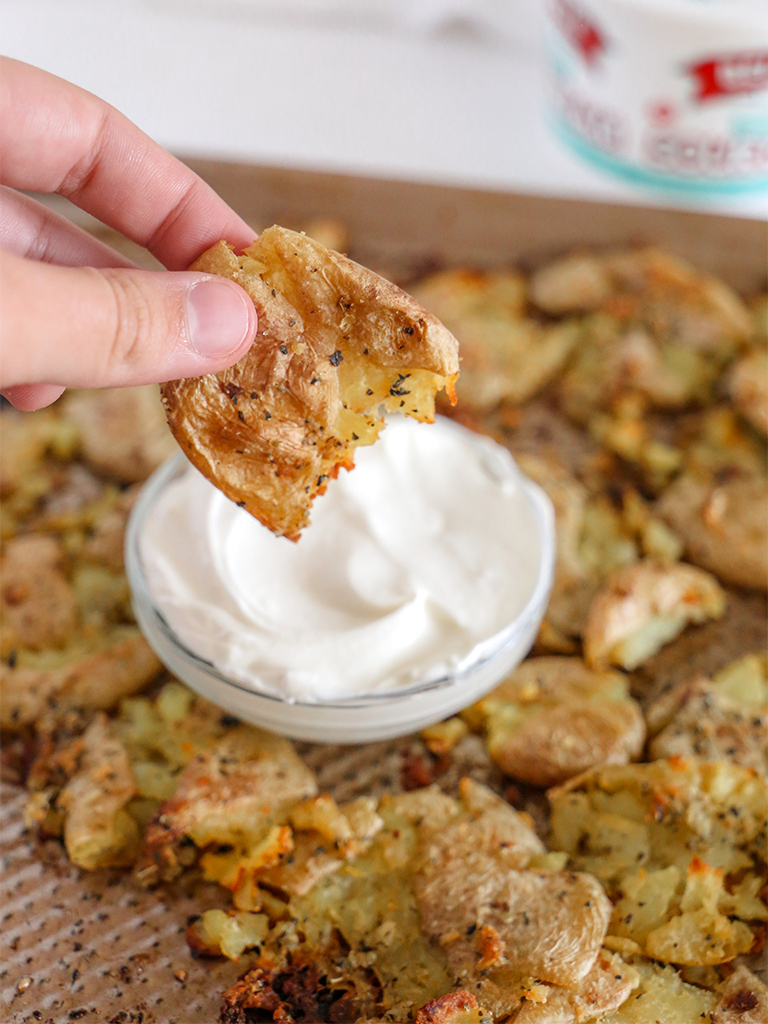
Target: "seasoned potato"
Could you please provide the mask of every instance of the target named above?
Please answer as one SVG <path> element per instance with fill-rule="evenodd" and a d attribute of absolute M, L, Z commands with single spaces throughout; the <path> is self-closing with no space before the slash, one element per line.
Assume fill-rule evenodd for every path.
<path fill-rule="evenodd" d="M 712 1024 L 763 1024 L 768 1018 L 768 989 L 765 984 L 741 964 L 726 980 L 720 988 L 722 993 L 721 998 L 712 1015 Z"/>
<path fill-rule="evenodd" d="M 6 408 L 0 414 L 0 432 L 2 439 L 0 446 L 0 507 L 2 511 L 2 533 L 4 537 L 13 536 L 22 522 L 34 511 L 39 501 L 55 487 L 56 477 L 54 459 L 69 462 L 76 453 L 78 440 L 77 431 L 73 424 L 61 416 L 56 408 L 36 411 L 33 415 Z"/>
<path fill-rule="evenodd" d="M 230 867 L 234 875 L 232 888 L 251 881 L 247 877 L 275 863 L 290 847 L 290 833 L 275 822 L 275 810 L 313 795 L 316 791 L 315 777 L 299 758 L 289 741 L 252 727 L 243 726 L 230 729 L 210 747 L 195 754 L 180 776 L 173 796 L 164 802 L 146 834 L 139 874 L 144 883 L 172 877 L 182 870 L 177 847 L 182 838 L 191 839 L 196 846 L 203 849 L 211 844 L 235 846 L 237 852 L 224 864 L 209 864 L 211 877 Z"/>
<path fill-rule="evenodd" d="M 140 387 L 74 392 L 68 392 L 65 401 L 65 414 L 77 426 L 82 453 L 87 463 L 99 472 L 125 483 L 140 482 L 177 450 L 163 417 L 156 385 L 148 385 Z"/>
<path fill-rule="evenodd" d="M 624 763 L 640 755 L 646 732 L 640 708 L 629 696 L 627 679 L 619 673 L 590 671 L 580 658 L 540 657 L 526 660 L 498 687 L 464 714 L 468 720 L 482 725 L 487 734 L 488 749 L 492 757 L 506 773 L 538 786 L 553 786 L 595 765 L 606 763 Z"/>
<path fill-rule="evenodd" d="M 683 539 L 686 557 L 692 562 L 714 573 L 725 583 L 765 590 L 768 586 L 768 477 L 736 474 L 722 478 L 704 476 L 691 472 L 681 476 L 669 486 L 657 505 L 659 513 Z"/>
<path fill-rule="evenodd" d="M 720 617 L 725 609 L 725 595 L 714 577 L 700 569 L 685 564 L 665 565 L 646 560 L 619 570 L 610 578 L 592 602 L 584 634 L 585 661 L 593 667 L 602 667 L 612 664 L 634 669 L 683 630 L 686 625 Z"/>
<path fill-rule="evenodd" d="M 763 654 L 747 655 L 725 667 L 711 679 L 699 676 L 679 684 L 659 698 L 648 710 L 648 724 L 656 733 L 649 746 L 650 757 L 662 758 L 674 755 L 686 757 L 694 756 L 708 761 L 725 760 L 768 775 L 768 658 Z"/>
<path fill-rule="evenodd" d="M 642 249 L 606 255 L 597 267 L 589 257 L 539 270 L 537 277 L 550 288 L 549 277 L 559 288 L 552 298 L 548 296 L 551 310 L 573 308 L 578 299 L 572 292 L 569 274 L 589 275 L 591 283 L 588 299 L 579 307 L 595 311 L 585 318 L 583 329 L 584 342 L 557 386 L 563 407 L 576 421 L 587 424 L 594 412 L 609 409 L 626 394 L 639 393 L 655 408 L 675 409 L 712 400 L 715 384 L 725 364 L 755 332 L 748 308 L 730 288 L 714 278 L 700 273 L 668 254 L 656 249 Z"/>
<path fill-rule="evenodd" d="M 417 284 L 413 294 L 455 334 L 461 346 L 462 374 L 456 390 L 461 406 L 476 410 L 491 409 L 501 401 L 522 402 L 538 392 L 561 368 L 579 338 L 579 324 L 544 326 L 525 315 L 525 286 L 520 274 L 513 271 L 488 271 L 444 270 Z"/>
<path fill-rule="evenodd" d="M 218 374 L 166 383 L 161 390 L 171 430 L 193 464 L 228 496 L 278 534 L 296 539 L 308 521 L 312 500 L 342 468 L 351 468 L 355 446 L 373 443 L 384 424 L 379 408 L 433 421 L 435 392 L 445 387 L 451 393 L 459 367 L 456 341 L 444 326 L 396 286 L 307 237 L 276 226 L 263 232 L 241 257 L 222 241 L 200 257 L 191 269 L 231 277 L 247 291 L 259 312 L 259 337 L 249 353 L 235 366 Z"/>
<path fill-rule="evenodd" d="M 531 398 L 564 364 L 579 338 L 578 323 L 543 325 L 525 315 L 525 284 L 521 275 L 513 271 L 477 272 L 448 270 L 437 273 L 420 282 L 414 289 L 415 297 L 455 334 L 461 347 L 462 369 L 456 392 L 461 406 L 479 410 L 490 409 L 504 399 L 517 404 Z"/>
<path fill-rule="evenodd" d="M 764 435 L 768 435 L 768 351 L 764 348 L 757 348 L 748 352 L 735 363 L 730 373 L 728 381 L 728 390 L 739 412 L 758 430 Z"/>
<path fill-rule="evenodd" d="M 724 963 L 754 948 L 760 923 L 768 918 L 764 899 L 760 897 L 765 866 L 765 842 L 768 819 L 768 784 L 749 770 L 721 762 L 709 764 L 674 758 L 645 765 L 597 767 L 551 792 L 551 846 L 568 852 L 575 869 L 591 872 L 605 884 L 615 904 L 609 934 L 629 941 L 629 948 L 665 962 L 696 965 Z"/>
<path fill-rule="evenodd" d="M 108 710 L 125 697 L 140 691 L 160 673 L 161 664 L 136 627 L 117 626 L 106 631 L 97 643 L 86 646 L 80 644 L 38 657 L 19 654 L 12 666 L 6 663 L 0 664 L 0 722 L 3 728 L 17 730 L 37 723 L 48 728 L 69 710 Z"/>
<path fill-rule="evenodd" d="M 613 292 L 613 283 L 604 260 L 595 255 L 579 254 L 565 257 L 535 271 L 531 276 L 530 293 L 532 302 L 545 312 L 554 315 L 573 312 L 584 312 L 598 308 L 604 304 Z"/>
<path fill-rule="evenodd" d="M 139 848 L 140 836 L 136 823 L 125 809 L 136 790 L 128 755 L 104 714 L 95 717 L 83 736 L 83 749 L 80 767 L 59 795 L 57 804 L 65 812 L 64 841 L 70 859 L 79 866 L 90 870 L 110 866 L 126 866 L 133 863 Z"/>
<path fill-rule="evenodd" d="M 619 1008 L 598 1019 L 600 1024 L 671 1024 L 690 1024 L 712 1021 L 711 1014 L 717 1004 L 717 996 L 710 992 L 684 982 L 674 968 L 640 960 L 632 965 L 639 978 L 639 983 L 627 999 Z"/>
<path fill-rule="evenodd" d="M 16 646 L 35 650 L 61 646 L 74 629 L 77 621 L 77 607 L 75 595 L 63 571 L 63 552 L 54 538 L 42 535 L 29 535 L 16 538 L 7 543 L 0 567 L 1 581 L 0 593 L 2 652 L 7 656 Z"/>

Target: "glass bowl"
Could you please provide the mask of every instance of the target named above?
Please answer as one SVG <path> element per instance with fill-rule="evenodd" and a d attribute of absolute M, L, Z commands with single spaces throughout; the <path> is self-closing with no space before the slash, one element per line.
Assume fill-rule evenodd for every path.
<path fill-rule="evenodd" d="M 546 493 L 522 474 L 502 446 L 492 445 L 506 456 L 494 461 L 493 471 L 514 474 L 531 504 L 539 538 L 540 553 L 537 577 L 523 610 L 499 632 L 479 644 L 457 669 L 443 676 L 395 690 L 371 692 L 320 703 L 283 698 L 259 689 L 257 678 L 250 687 L 231 679 L 181 641 L 153 600 L 142 561 L 140 541 L 144 525 L 164 490 L 190 467 L 181 453 L 160 467 L 144 485 L 129 520 L 126 538 L 125 559 L 136 619 L 146 639 L 168 670 L 202 696 L 243 720 L 294 739 L 318 742 L 353 744 L 382 740 L 409 734 L 452 715 L 480 699 L 521 662 L 531 648 L 543 618 L 552 585 L 555 552 L 554 513 Z M 477 445 L 489 451 L 488 438 L 478 438 Z"/>

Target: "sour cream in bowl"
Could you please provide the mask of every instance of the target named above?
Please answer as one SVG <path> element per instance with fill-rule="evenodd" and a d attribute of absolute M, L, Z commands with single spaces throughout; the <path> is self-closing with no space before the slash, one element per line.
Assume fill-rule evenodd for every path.
<path fill-rule="evenodd" d="M 180 456 L 165 465 L 147 482 L 132 514 L 126 544 L 126 561 L 137 619 L 147 638 L 167 667 L 196 691 L 245 720 L 298 739 L 356 744 L 410 733 L 464 708 L 490 690 L 526 655 L 539 629 L 551 586 L 554 556 L 553 511 L 545 493 L 520 473 L 507 449 L 442 418 L 431 426 L 395 416 L 374 446 L 357 449 L 355 470 L 342 474 L 314 504 L 312 521 L 297 544 L 277 537 L 229 500 Z"/>

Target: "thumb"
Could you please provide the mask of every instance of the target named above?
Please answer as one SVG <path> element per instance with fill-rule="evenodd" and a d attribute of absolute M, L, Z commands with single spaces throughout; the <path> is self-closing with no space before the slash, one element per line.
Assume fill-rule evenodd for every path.
<path fill-rule="evenodd" d="M 201 375 L 231 366 L 246 353 L 256 334 L 257 316 L 251 299 L 235 282 L 201 273 L 63 267 L 26 260 L 3 251 L 0 264 L 0 388 L 42 384 L 84 388 L 119 387 Z"/>

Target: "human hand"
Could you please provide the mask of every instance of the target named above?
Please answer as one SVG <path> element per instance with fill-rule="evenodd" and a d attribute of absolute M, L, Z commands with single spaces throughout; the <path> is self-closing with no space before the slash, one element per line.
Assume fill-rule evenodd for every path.
<path fill-rule="evenodd" d="M 239 249 L 253 243 L 254 233 L 199 177 L 160 147 L 111 106 L 91 94 L 52 75 L 15 60 L 0 58 L 0 387 L 3 395 L 19 409 L 37 409 L 56 401 L 66 387 L 118 387 L 200 375 L 230 366 L 244 355 L 256 334 L 256 312 L 246 293 L 236 283 L 216 276 L 182 271 L 204 250 L 223 237 Z M 16 189 L 59 194 L 149 250 L 170 272 L 143 271 L 116 252 Z"/>

